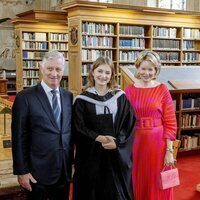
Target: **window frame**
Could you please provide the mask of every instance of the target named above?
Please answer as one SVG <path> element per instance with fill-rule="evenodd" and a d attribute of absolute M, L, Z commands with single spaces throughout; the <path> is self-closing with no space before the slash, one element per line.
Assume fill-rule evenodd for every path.
<path fill-rule="evenodd" d="M 180 5 L 182 6 L 177 6 L 181 9 L 179 9 L 175 7 L 177 0 L 158 0 L 157 3 L 158 8 L 174 9 L 179 10 L 186 10 L 186 0 L 178 0 L 180 1 L 179 4 Z M 166 1 L 164 2 L 169 3 L 169 7 L 160 7 L 161 2 L 159 1 Z"/>

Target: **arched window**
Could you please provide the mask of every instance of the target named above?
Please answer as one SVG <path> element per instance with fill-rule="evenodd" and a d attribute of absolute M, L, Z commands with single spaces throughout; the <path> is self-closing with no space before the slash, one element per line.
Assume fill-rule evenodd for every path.
<path fill-rule="evenodd" d="M 186 0 L 158 0 L 158 7 L 161 8 L 175 9 L 182 10 L 186 10 Z"/>

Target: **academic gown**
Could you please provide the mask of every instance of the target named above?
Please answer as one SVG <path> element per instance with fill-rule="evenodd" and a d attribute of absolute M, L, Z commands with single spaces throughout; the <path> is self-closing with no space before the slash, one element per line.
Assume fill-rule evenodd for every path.
<path fill-rule="evenodd" d="M 73 200 L 80 200 L 84 199 L 91 200 L 133 200 L 131 175 L 132 169 L 132 144 L 133 140 L 135 119 L 133 111 L 124 93 L 118 96 L 114 101 L 116 101 L 117 110 L 113 123 L 112 111 L 109 110 L 109 103 L 113 105 L 112 98 L 120 91 L 116 91 L 114 95 L 113 92 L 108 92 L 105 96 L 101 96 L 86 91 L 76 98 L 73 108 L 73 134 L 76 147 L 75 164 L 75 171 L 73 179 Z M 107 150 L 103 148 L 99 142 L 95 142 L 95 140 L 98 135 L 111 135 L 116 138 L 117 149 L 111 150 Z M 97 106 L 94 101 L 92 103 L 88 101 L 90 99 L 96 100 L 100 104 L 100 108 L 103 101 L 104 103 L 103 108 L 105 112 L 102 114 L 97 114 Z M 83 97 L 90 97 L 87 99 L 80 99 Z"/>

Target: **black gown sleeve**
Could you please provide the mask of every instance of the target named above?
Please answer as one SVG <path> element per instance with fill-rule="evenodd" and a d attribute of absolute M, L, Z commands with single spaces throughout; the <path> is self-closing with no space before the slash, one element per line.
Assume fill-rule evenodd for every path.
<path fill-rule="evenodd" d="M 117 145 L 116 156 L 117 160 L 116 158 L 117 173 L 121 183 L 121 185 L 117 185 L 118 191 L 123 191 L 120 193 L 125 193 L 127 194 L 126 199 L 130 199 L 128 200 L 134 199 L 133 197 L 132 184 L 132 165 L 133 161 L 132 156 L 132 148 L 134 136 L 134 132 L 135 124 L 136 120 L 134 112 L 128 100 L 124 94 L 118 98 L 118 111 L 116 117 L 115 123 L 116 131 L 116 141 Z"/>
<path fill-rule="evenodd" d="M 122 148 L 126 146 L 128 143 L 132 143 L 133 139 L 134 132 L 134 128 L 136 120 L 134 112 L 128 100 L 124 94 L 122 96 L 118 98 L 118 111 L 116 117 L 115 123 L 116 131 L 116 136 L 117 140 L 116 140 L 118 148 Z"/>

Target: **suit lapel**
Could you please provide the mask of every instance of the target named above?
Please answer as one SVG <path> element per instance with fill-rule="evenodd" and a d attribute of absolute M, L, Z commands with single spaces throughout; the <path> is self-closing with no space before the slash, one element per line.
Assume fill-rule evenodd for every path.
<path fill-rule="evenodd" d="M 58 126 L 55 120 L 51 106 L 48 98 L 45 92 L 40 83 L 37 86 L 38 93 L 37 91 L 36 95 L 37 93 L 37 97 L 42 105 L 43 108 L 46 113 L 54 126 L 58 128 Z"/>

